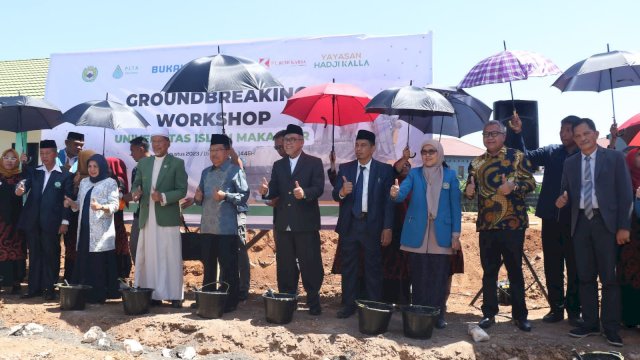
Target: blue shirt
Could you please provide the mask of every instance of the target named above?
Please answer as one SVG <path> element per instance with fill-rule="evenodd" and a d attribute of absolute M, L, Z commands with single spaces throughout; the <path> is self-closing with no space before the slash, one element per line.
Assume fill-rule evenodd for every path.
<path fill-rule="evenodd" d="M 558 219 L 558 210 L 554 203 L 560 195 L 561 182 L 564 163 L 566 158 L 578 152 L 577 146 L 573 152 L 569 153 L 564 145 L 558 144 L 548 145 L 535 150 L 527 150 L 521 134 L 515 134 L 514 144 L 504 144 L 510 147 L 523 151 L 534 167 L 544 166 L 544 173 L 541 191 L 537 203 L 535 216 L 545 219 Z"/>
<path fill-rule="evenodd" d="M 238 225 L 237 219 L 238 213 L 238 206 L 246 203 L 249 196 L 249 190 L 245 172 L 237 166 L 227 160 L 219 167 L 211 166 L 204 169 L 201 175 L 199 186 L 203 193 L 203 199 L 201 203 L 203 210 L 201 221 L 201 233 L 220 235 L 238 235 Z M 226 193 L 225 198 L 221 201 L 216 201 L 213 197 L 213 192 L 219 189 Z"/>

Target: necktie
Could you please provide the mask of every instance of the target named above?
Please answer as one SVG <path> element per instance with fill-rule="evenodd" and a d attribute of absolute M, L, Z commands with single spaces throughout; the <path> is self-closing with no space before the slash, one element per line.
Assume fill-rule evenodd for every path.
<path fill-rule="evenodd" d="M 584 214 L 588 219 L 592 219 L 593 215 L 592 194 L 593 185 L 591 171 L 590 160 L 590 156 L 585 156 L 584 177 L 583 193 L 584 205 Z"/>
<path fill-rule="evenodd" d="M 359 166 L 360 169 L 355 188 L 355 196 L 354 205 L 352 210 L 353 214 L 357 217 L 361 217 L 362 213 L 362 207 L 363 185 L 363 173 L 366 168 L 365 166 Z"/>

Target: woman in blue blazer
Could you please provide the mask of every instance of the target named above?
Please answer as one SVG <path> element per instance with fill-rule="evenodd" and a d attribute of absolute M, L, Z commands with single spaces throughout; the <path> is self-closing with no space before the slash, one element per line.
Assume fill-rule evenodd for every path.
<path fill-rule="evenodd" d="M 443 167 L 444 153 L 442 146 L 437 140 L 430 139 L 423 142 L 421 149 L 423 166 L 411 170 L 401 185 L 395 184 L 390 191 L 391 198 L 396 202 L 401 202 L 411 193 L 411 198 L 403 226 L 401 238 L 401 250 L 408 251 L 412 290 L 412 304 L 422 305 L 440 308 L 441 312 L 436 327 L 443 328 L 447 325 L 444 319 L 447 286 L 450 273 L 450 256 L 456 251 L 460 249 L 461 213 L 459 181 L 454 170 Z"/>

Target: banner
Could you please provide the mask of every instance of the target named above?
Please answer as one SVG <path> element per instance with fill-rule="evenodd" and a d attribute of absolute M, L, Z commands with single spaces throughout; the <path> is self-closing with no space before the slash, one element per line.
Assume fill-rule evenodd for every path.
<path fill-rule="evenodd" d="M 203 168 L 211 165 L 208 154 L 210 134 L 221 133 L 223 120 L 228 135 L 232 138 L 234 148 L 243 160 L 252 192 L 251 199 L 258 199 L 257 188 L 263 176 L 269 178 L 272 165 L 279 157 L 273 147 L 272 135 L 290 123 L 302 125 L 305 135 L 304 151 L 322 159 L 328 169 L 331 140 L 331 124 L 305 124 L 281 112 L 288 98 L 304 87 L 328 82 L 349 83 L 362 89 L 372 97 L 388 87 L 410 85 L 423 86 L 432 83 L 432 34 L 404 36 L 372 37 L 361 35 L 208 44 L 57 54 L 51 56 L 45 97 L 64 111 L 84 101 L 107 99 L 128 105 L 138 111 L 153 127 L 166 127 L 171 135 L 170 153 L 184 159 L 189 177 L 189 193 L 193 194 Z M 221 54 L 245 57 L 260 63 L 283 84 L 283 88 L 209 93 L 162 93 L 161 89 L 174 73 L 191 60 L 217 54 L 219 50 Z M 407 124 L 394 117 L 381 115 L 374 121 L 335 128 L 337 164 L 353 160 L 355 133 L 360 129 L 369 129 L 377 134 L 375 159 L 391 163 L 399 157 L 407 142 Z M 102 153 L 104 142 L 105 156 L 122 158 L 130 171 L 135 165 L 129 150 L 129 140 L 137 136 L 148 136 L 152 128 L 115 130 L 64 124 L 42 132 L 43 139 L 54 139 L 62 149 L 68 130 L 85 133 L 85 148 Z M 411 128 L 411 148 L 417 148 L 424 135 L 418 130 Z M 331 188 L 328 182 L 322 199 L 329 200 Z"/>

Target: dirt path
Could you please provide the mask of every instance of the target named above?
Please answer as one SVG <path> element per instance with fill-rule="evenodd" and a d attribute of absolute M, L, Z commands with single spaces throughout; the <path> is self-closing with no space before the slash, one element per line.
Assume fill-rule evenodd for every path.
<path fill-rule="evenodd" d="M 611 347 L 599 336 L 576 340 L 566 336 L 571 327 L 567 323 L 545 324 L 540 319 L 548 310 L 544 299 L 534 284 L 527 292 L 527 302 L 534 328 L 531 333 L 523 333 L 509 322 L 510 307 L 501 307 L 497 324 L 489 330 L 491 341 L 475 344 L 467 333 L 467 324 L 478 321 L 481 313 L 478 308 L 468 306 L 479 287 L 481 274 L 478 258 L 477 236 L 474 230 L 472 215 L 465 215 L 462 241 L 465 252 L 465 275 L 455 275 L 449 304 L 448 328 L 434 331 L 431 340 L 413 340 L 403 336 L 401 313 L 394 313 L 387 333 L 373 337 L 362 335 L 358 330 L 358 316 L 343 320 L 336 319 L 335 314 L 339 308 L 340 277 L 329 273 L 337 240 L 333 232 L 322 232 L 323 253 L 326 275 L 323 287 L 323 314 L 318 317 L 309 316 L 302 305 L 291 323 L 281 327 L 265 322 L 262 294 L 269 287 L 275 288 L 275 265 L 273 253 L 273 239 L 268 235 L 249 252 L 252 263 L 252 295 L 233 313 L 227 314 L 221 319 L 201 319 L 188 308 L 194 294 L 188 293 L 184 309 L 178 310 L 166 306 L 152 308 L 150 315 L 133 317 L 125 315 L 120 300 L 111 301 L 103 305 L 88 305 L 84 311 L 60 311 L 57 303 L 44 303 L 39 299 L 24 300 L 2 293 L 0 297 L 0 359 L 129 359 L 122 346 L 122 340 L 130 338 L 139 341 L 146 349 L 143 359 L 161 359 L 161 349 L 185 345 L 194 346 L 200 359 L 458 359 L 568 359 L 572 347 L 581 351 L 620 350 Z M 539 224 L 534 218 L 532 228 L 527 232 L 526 251 L 538 274 L 543 278 Z M 80 342 L 83 333 L 95 325 L 99 326 L 115 341 L 111 351 L 102 351 Z M 622 350 L 627 359 L 640 359 L 640 332 L 635 329 L 624 329 L 621 333 L 626 345 Z M 9 326 L 32 321 L 45 326 L 45 333 L 26 337 L 6 336 Z M 198 284 L 203 276 L 198 262 L 186 262 L 185 267 L 185 282 L 190 285 Z M 533 281 L 530 273 L 525 270 L 526 283 L 530 285 Z"/>

